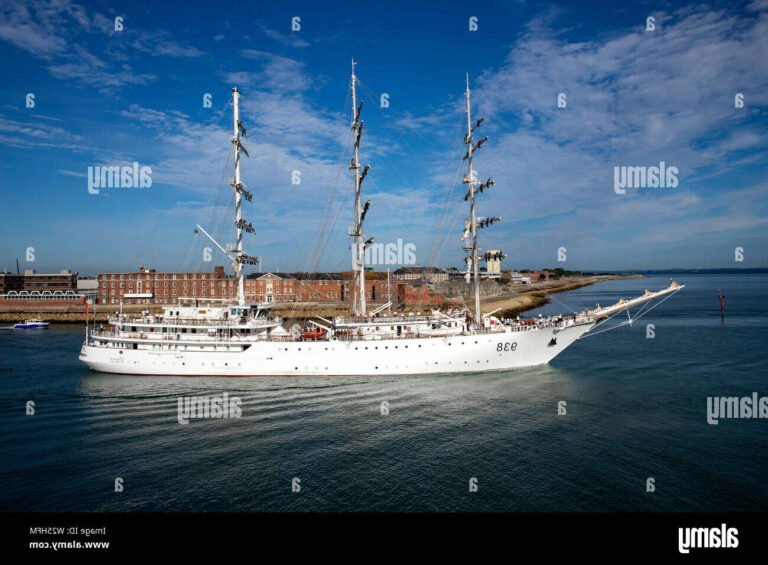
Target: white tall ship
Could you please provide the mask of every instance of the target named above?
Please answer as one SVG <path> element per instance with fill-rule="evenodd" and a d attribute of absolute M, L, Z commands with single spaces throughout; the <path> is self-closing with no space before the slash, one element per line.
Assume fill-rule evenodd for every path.
<path fill-rule="evenodd" d="M 241 141 L 247 135 L 239 116 L 239 91 L 233 87 L 233 130 L 235 218 L 236 246 L 223 248 L 201 226 L 197 227 L 230 258 L 237 282 L 237 300 L 210 300 L 199 298 L 180 298 L 178 305 L 164 306 L 162 315 L 113 315 L 107 327 L 86 327 L 86 337 L 79 357 L 91 370 L 132 375 L 220 376 L 405 375 L 497 371 L 546 364 L 589 331 L 619 313 L 638 306 L 646 307 L 656 298 L 664 300 L 684 287 L 672 281 L 668 288 L 655 292 L 646 291 L 642 296 L 573 315 L 503 322 L 492 314 L 481 313 L 479 262 L 504 258 L 502 252 L 479 253 L 478 231 L 501 220 L 497 217 L 477 217 L 476 197 L 495 184 L 492 178 L 480 183 L 473 168 L 473 155 L 488 139 L 474 139 L 483 117 L 472 123 L 469 80 L 466 89 L 467 132 L 465 136 L 467 169 L 465 201 L 470 205 L 462 238 L 464 242 L 467 284 L 474 284 L 474 309 L 433 310 L 429 315 L 385 314 L 391 303 L 368 311 L 365 288 L 365 249 L 374 239 L 365 239 L 364 224 L 371 202 L 362 203 L 362 185 L 370 166 L 360 167 L 360 145 L 363 128 L 362 103 L 357 104 L 355 62 L 351 74 L 353 157 L 349 166 L 354 178 L 354 220 L 349 233 L 354 243 L 354 289 L 351 315 L 330 319 L 318 318 L 309 322 L 314 331 L 304 331 L 297 324 L 286 330 L 281 319 L 270 315 L 271 304 L 246 304 L 244 289 L 244 266 L 258 264 L 259 258 L 244 253 L 243 234 L 254 232 L 254 227 L 242 217 L 242 203 L 253 199 L 240 177 L 241 152 L 247 154 Z"/>

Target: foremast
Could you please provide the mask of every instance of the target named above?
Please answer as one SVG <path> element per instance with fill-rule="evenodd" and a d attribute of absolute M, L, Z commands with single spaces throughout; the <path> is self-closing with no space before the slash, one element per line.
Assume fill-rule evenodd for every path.
<path fill-rule="evenodd" d="M 489 226 L 500 221 L 501 217 L 493 216 L 477 220 L 475 195 L 495 185 L 495 181 L 489 177 L 485 182 L 478 182 L 476 172 L 473 167 L 473 155 L 488 139 L 487 135 L 475 143 L 473 135 L 475 130 L 486 120 L 481 116 L 473 125 L 471 114 L 471 103 L 469 83 L 469 77 L 467 73 L 465 94 L 466 103 L 467 131 L 464 138 L 467 149 L 463 159 L 468 161 L 467 173 L 463 181 L 469 188 L 463 200 L 470 202 L 470 213 L 465 222 L 465 229 L 462 237 L 466 254 L 465 261 L 467 268 L 465 279 L 467 284 L 474 279 L 474 318 L 477 325 L 481 327 L 483 322 L 480 300 L 480 288 L 479 265 L 480 260 L 488 261 L 505 257 L 502 252 L 490 252 L 480 255 L 478 245 L 478 230 Z"/>
<path fill-rule="evenodd" d="M 243 247 L 243 232 L 255 233 L 253 225 L 244 219 L 242 213 L 242 199 L 252 201 L 252 195 L 241 181 L 240 170 L 240 158 L 241 152 L 248 156 L 248 152 L 242 144 L 241 137 L 247 138 L 247 132 L 240 119 L 239 112 L 239 102 L 240 94 L 235 85 L 232 89 L 233 95 L 233 135 L 232 142 L 234 153 L 234 178 L 231 184 L 235 192 L 235 215 L 236 243 L 234 249 L 234 253 L 230 255 L 234 272 L 237 282 L 237 299 L 240 306 L 245 305 L 244 278 L 244 265 L 255 264 L 259 262 L 258 258 L 246 254 Z"/>
<path fill-rule="evenodd" d="M 354 153 L 349 168 L 353 173 L 354 179 L 354 211 L 353 223 L 348 234 L 353 238 L 352 264 L 354 275 L 354 285 L 356 292 L 352 292 L 353 300 L 353 314 L 364 317 L 367 313 L 365 277 L 365 248 L 374 241 L 372 237 L 366 241 L 364 236 L 363 223 L 371 204 L 370 199 L 362 206 L 362 183 L 370 169 L 370 165 L 366 165 L 361 171 L 359 151 L 364 122 L 360 119 L 363 102 L 357 103 L 356 89 L 357 83 L 355 72 L 356 61 L 352 60 L 351 87 L 352 111 L 352 123 L 351 128 L 353 133 Z"/>

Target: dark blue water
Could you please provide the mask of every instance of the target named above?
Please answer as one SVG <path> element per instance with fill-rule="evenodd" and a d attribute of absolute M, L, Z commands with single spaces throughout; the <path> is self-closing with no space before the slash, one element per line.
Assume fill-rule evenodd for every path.
<path fill-rule="evenodd" d="M 415 511 L 657 511 L 765 510 L 768 505 L 768 420 L 729 420 L 712 427 L 706 420 L 706 396 L 768 394 L 765 352 L 768 315 L 768 278 L 764 275 L 681 276 L 688 287 L 634 325 L 578 341 L 549 366 L 501 374 L 418 377 L 204 379 L 126 377 L 89 373 L 77 361 L 83 328 L 57 325 L 45 332 L 0 331 L 0 511 L 122 511 L 145 510 L 247 511 L 388 510 Z M 193 420 L 186 427 L 176 421 L 179 396 L 223 394 L 242 398 L 242 419 Z M 665 278 L 608 282 L 556 296 L 574 310 L 667 285 Z M 726 293 L 727 317 L 721 325 L 716 288 Z M 646 323 L 654 323 L 656 338 L 646 339 Z M 647 477 L 655 478 L 655 493 L 645 493 Z M 36 414 L 25 416 L 26 401 L 34 400 Z M 124 492 L 114 493 L 115 477 L 123 478 Z M 557 416 L 557 402 L 566 401 L 567 415 Z M 292 478 L 300 478 L 301 492 L 291 493 Z M 540 311 L 568 311 L 555 302 Z M 477 477 L 478 492 L 468 492 L 471 477 Z M 389 401 L 389 415 L 380 415 L 381 401 Z"/>

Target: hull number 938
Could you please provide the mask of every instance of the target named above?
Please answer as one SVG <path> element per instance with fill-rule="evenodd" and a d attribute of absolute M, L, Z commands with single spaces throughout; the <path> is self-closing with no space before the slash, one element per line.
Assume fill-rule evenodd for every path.
<path fill-rule="evenodd" d="M 517 347 L 517 342 L 501 342 L 497 344 L 497 352 L 515 351 Z"/>

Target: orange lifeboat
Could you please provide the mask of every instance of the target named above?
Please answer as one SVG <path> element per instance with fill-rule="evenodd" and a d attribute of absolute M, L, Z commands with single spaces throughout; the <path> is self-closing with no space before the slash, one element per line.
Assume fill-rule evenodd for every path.
<path fill-rule="evenodd" d="M 327 332 L 321 328 L 315 329 L 308 329 L 302 332 L 301 335 L 302 340 L 308 341 L 309 340 L 314 340 L 323 339 Z"/>

